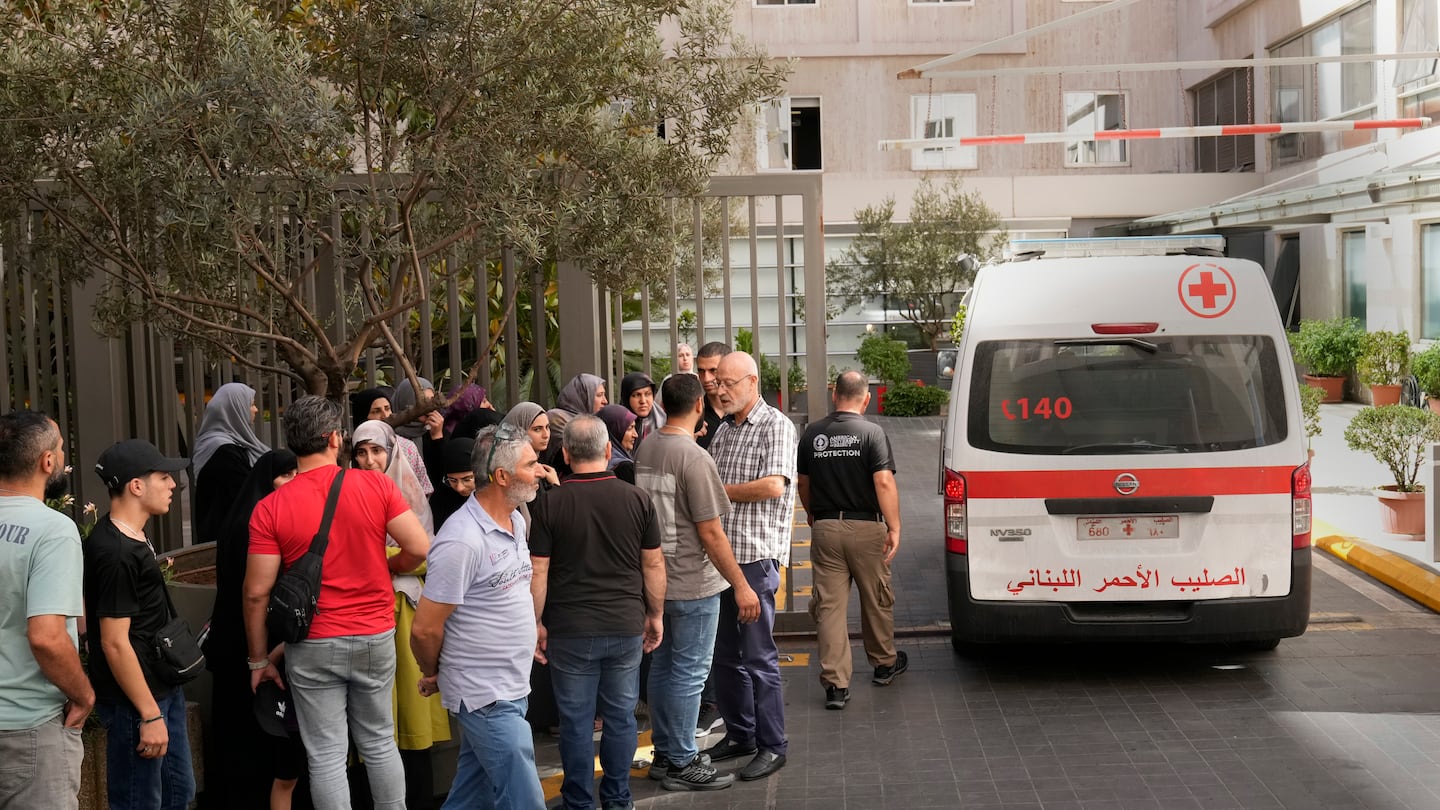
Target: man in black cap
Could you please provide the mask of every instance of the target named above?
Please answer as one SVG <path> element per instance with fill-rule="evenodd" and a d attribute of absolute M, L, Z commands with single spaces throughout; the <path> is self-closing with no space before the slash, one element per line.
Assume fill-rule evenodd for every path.
<path fill-rule="evenodd" d="M 87 614 L 90 676 L 96 690 L 97 712 L 107 729 L 107 788 L 112 807 L 154 810 L 184 810 L 193 798 L 195 791 L 182 688 L 161 683 L 143 662 L 130 640 L 151 638 L 169 619 L 164 576 L 144 528 L 151 517 L 168 513 L 177 481 L 171 475 L 188 467 L 188 459 L 168 458 L 146 440 L 125 440 L 105 450 L 95 468 L 110 494 L 110 509 L 84 541 L 84 591 Z"/>

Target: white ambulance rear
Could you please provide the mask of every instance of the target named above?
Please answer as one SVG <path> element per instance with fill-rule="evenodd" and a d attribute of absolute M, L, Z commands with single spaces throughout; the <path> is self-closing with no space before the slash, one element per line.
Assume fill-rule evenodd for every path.
<path fill-rule="evenodd" d="M 1307 629 L 1311 589 L 1310 480 L 1295 372 L 1281 321 L 1263 269 L 1251 261 L 1223 257 L 1222 237 L 1015 242 L 1013 248 L 1031 257 L 982 268 L 972 290 L 953 388 L 943 453 L 947 583 L 955 645 L 998 641 L 1167 640 L 1242 642 L 1264 649 Z"/>

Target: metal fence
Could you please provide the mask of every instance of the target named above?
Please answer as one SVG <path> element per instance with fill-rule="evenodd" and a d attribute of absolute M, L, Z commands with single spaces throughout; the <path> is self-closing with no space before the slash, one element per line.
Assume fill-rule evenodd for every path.
<path fill-rule="evenodd" d="M 258 434 L 273 447 L 283 445 L 278 416 L 300 391 L 290 377 L 253 368 L 280 365 L 273 346 L 257 346 L 246 359 L 208 356 L 199 345 L 165 336 L 145 323 L 133 323 L 119 335 L 103 336 L 92 327 L 91 314 L 100 292 L 99 280 L 73 286 L 60 281 L 59 257 L 46 247 L 44 213 L 36 210 L 26 219 L 0 225 L 0 332 L 4 337 L 0 379 L 0 409 L 28 407 L 53 414 L 65 433 L 76 500 L 103 503 L 107 493 L 91 471 L 102 450 L 121 438 L 146 438 L 168 455 L 188 454 L 208 393 L 227 381 L 243 381 L 257 390 Z M 742 212 L 738 228 L 723 216 L 717 233 L 707 233 L 699 201 L 676 202 L 693 208 L 694 252 L 686 266 L 673 272 L 666 297 L 655 301 L 650 291 L 599 290 L 583 267 L 562 261 L 553 271 L 558 280 L 560 382 L 580 372 L 600 373 L 614 392 L 629 363 L 654 372 L 653 359 L 669 356 L 680 337 L 678 319 L 684 302 L 696 311 L 695 346 L 714 339 L 733 344 L 741 327 L 754 333 L 755 351 L 775 358 L 784 381 L 793 362 L 803 362 L 810 385 L 798 418 L 827 412 L 823 248 L 818 174 L 714 178 L 705 196 Z M 421 326 L 443 321 L 443 330 L 396 328 L 420 375 L 434 380 L 437 371 L 462 369 L 483 353 L 493 325 L 503 314 L 491 301 L 490 288 L 528 290 L 532 302 L 543 302 L 549 281 L 546 268 L 520 265 L 504 251 L 472 245 L 432 267 L 430 298 L 415 313 Z M 530 356 L 521 358 L 518 309 L 499 322 L 494 353 L 502 359 L 502 377 L 492 381 L 490 363 L 481 363 L 478 383 L 505 391 L 496 407 L 508 407 L 521 391 L 520 368 L 546 369 L 550 339 L 544 306 L 532 306 L 528 316 Z M 314 282 L 303 293 L 306 303 L 340 340 L 346 327 L 344 307 L 356 282 L 334 260 L 322 256 Z M 157 548 L 176 549 L 191 542 L 186 518 L 191 497 L 176 497 L 183 506 L 157 522 Z M 369 350 L 351 387 L 371 386 L 383 375 L 396 379 L 383 350 Z M 626 346 L 624 300 L 639 301 L 639 344 Z M 545 373 L 535 373 L 528 397 L 549 406 L 556 395 Z M 697 295 L 686 301 L 679 296 L 681 274 L 693 273 Z M 337 228 L 331 254 L 343 256 L 346 248 Z M 276 239 L 286 230 L 283 210 L 274 222 Z M 803 273 L 763 272 L 766 268 L 803 267 Z M 707 278 L 718 279 L 719 294 L 706 295 Z M 725 247 L 706 258 L 706 239 Z M 293 251 L 297 262 L 315 258 L 303 248 Z"/>

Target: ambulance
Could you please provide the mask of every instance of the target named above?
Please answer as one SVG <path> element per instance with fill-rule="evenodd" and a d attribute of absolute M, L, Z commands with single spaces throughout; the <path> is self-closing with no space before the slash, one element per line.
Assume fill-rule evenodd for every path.
<path fill-rule="evenodd" d="M 1223 236 L 1016 240 L 1007 261 L 981 268 L 969 295 L 942 449 L 942 481 L 949 615 L 956 650 L 991 642 L 1120 641 L 1231 642 L 1262 651 L 1307 630 L 1311 592 L 1311 483 L 1296 375 L 1285 331 L 1263 268 L 1251 261 L 1223 256 Z"/>

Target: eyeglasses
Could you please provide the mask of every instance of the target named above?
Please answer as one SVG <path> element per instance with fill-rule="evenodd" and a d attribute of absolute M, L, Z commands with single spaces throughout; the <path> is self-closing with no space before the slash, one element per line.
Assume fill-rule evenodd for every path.
<path fill-rule="evenodd" d="M 466 487 L 473 488 L 476 483 L 475 475 L 471 473 L 459 476 L 444 476 L 443 481 L 448 485 L 455 487 Z"/>
<path fill-rule="evenodd" d="M 715 383 L 718 388 L 733 389 L 740 385 L 744 381 L 751 379 L 754 375 L 746 375 L 740 378 L 732 380 L 725 380 L 717 377 Z"/>
<path fill-rule="evenodd" d="M 494 480 L 494 471 L 491 467 L 496 449 L 502 443 L 516 441 L 526 438 L 520 428 L 509 422 L 502 422 L 496 429 L 493 435 L 492 442 L 484 467 L 488 480 Z"/>

